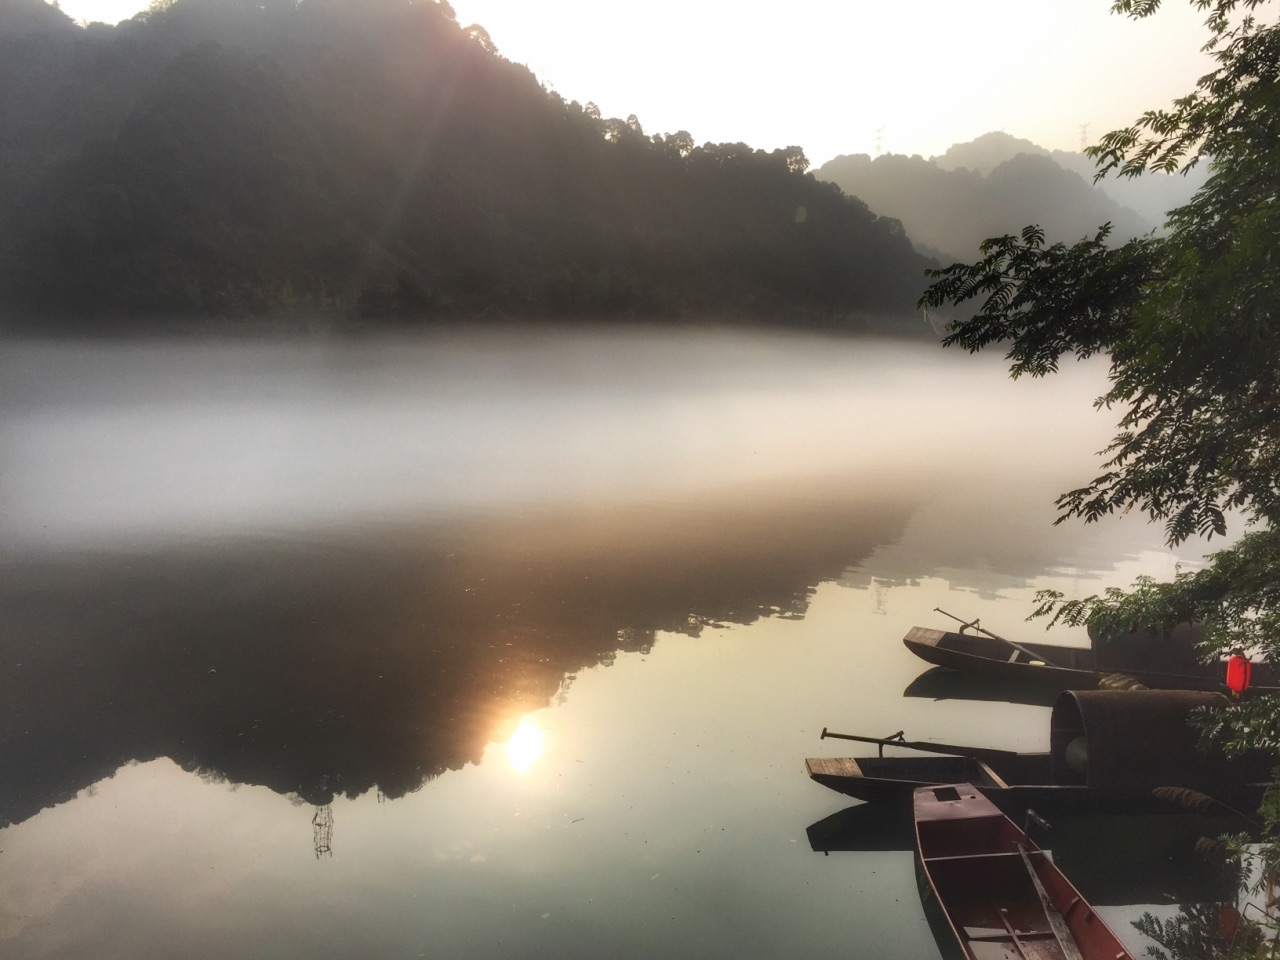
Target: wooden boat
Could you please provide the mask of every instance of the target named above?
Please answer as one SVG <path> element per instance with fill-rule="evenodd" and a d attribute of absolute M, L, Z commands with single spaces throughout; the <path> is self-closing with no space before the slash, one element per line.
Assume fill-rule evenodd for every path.
<path fill-rule="evenodd" d="M 921 897 L 943 954 L 970 960 L 1009 958 L 1025 960 L 1134 960 L 1130 952 L 1073 885 L 1035 843 L 970 783 L 925 787 L 914 792 L 913 801 Z"/>
<path fill-rule="evenodd" d="M 1204 691 L 1065 691 L 1055 700 L 1050 719 L 1050 751 L 1042 753 L 1024 753 L 927 741 L 906 741 L 901 733 L 885 738 L 823 732 L 823 736 L 877 744 L 878 756 L 806 759 L 806 768 L 812 780 L 840 793 L 868 802 L 906 804 L 916 789 L 929 785 L 969 781 L 982 794 L 1005 808 L 1048 808 L 1062 812 L 1108 812 L 1162 808 L 1151 792 L 1158 787 L 1186 787 L 1202 792 L 1238 809 L 1255 810 L 1270 779 L 1271 758 L 1266 756 L 1230 758 L 1209 755 L 1197 749 L 1197 734 L 1187 721 L 1193 709 L 1227 705 L 1227 698 Z M 913 750 L 909 756 L 884 756 L 886 746 Z"/>
<path fill-rule="evenodd" d="M 1203 690 L 1226 693 L 1224 665 L 1197 663 L 1190 646 L 1176 639 L 1169 641 L 1176 653 L 1166 656 L 1164 650 L 1145 656 L 1151 649 L 1149 643 L 1123 651 L 1108 650 L 1100 654 L 1098 646 L 1087 648 L 1035 643 L 1018 643 L 983 633 L 947 631 L 914 626 L 903 639 L 904 645 L 921 659 L 938 666 L 983 677 L 1066 690 L 1098 689 L 1104 678 L 1120 674 L 1152 689 Z M 1275 672 L 1267 664 L 1254 664 L 1253 692 L 1277 692 Z M 1153 663 L 1161 664 L 1159 669 L 1151 669 Z"/>
<path fill-rule="evenodd" d="M 805 765 L 810 778 L 826 787 L 853 798 L 876 804 L 905 804 L 916 789 L 926 786 L 957 782 L 961 778 L 1004 806 L 1060 806 L 1068 800 L 1075 806 L 1087 805 L 1086 801 L 1098 798 L 1091 792 L 1057 786 L 1052 783 L 1049 753 L 1010 753 L 1001 758 L 933 755 L 826 758 L 806 758 Z M 1150 794 L 1150 787 L 1134 793 L 1134 799 L 1145 799 Z M 928 744 L 917 746 L 884 741 L 886 745 L 910 746 L 914 749 L 929 749 Z M 1119 802 L 1122 798 L 1113 794 L 1105 798 L 1110 802 Z"/>

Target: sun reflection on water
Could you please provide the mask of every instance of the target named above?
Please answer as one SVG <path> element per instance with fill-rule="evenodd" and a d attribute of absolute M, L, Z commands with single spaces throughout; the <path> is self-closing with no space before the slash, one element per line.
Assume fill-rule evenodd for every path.
<path fill-rule="evenodd" d="M 545 745 L 545 734 L 528 716 L 522 718 L 517 728 L 506 744 L 507 759 L 517 773 L 523 774 L 528 772 L 543 753 Z"/>

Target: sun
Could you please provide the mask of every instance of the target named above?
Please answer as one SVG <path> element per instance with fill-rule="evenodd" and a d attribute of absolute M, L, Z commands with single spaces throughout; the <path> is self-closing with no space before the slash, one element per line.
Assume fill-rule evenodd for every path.
<path fill-rule="evenodd" d="M 506 744 L 507 758 L 513 770 L 520 774 L 526 774 L 541 756 L 545 748 L 545 733 L 527 716 L 522 718 L 517 728 Z"/>
<path fill-rule="evenodd" d="M 115 24 L 149 8 L 151 0 L 61 0 L 58 7 L 76 22 L 101 22 L 109 24 Z"/>

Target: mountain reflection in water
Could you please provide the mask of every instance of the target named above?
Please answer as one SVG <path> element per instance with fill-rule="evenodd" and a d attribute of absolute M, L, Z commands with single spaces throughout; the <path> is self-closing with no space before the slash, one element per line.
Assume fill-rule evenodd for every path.
<path fill-rule="evenodd" d="M 772 501 L 767 512 L 756 497 L 685 506 L 541 513 L 490 526 L 421 529 L 300 543 L 265 543 L 123 556 L 94 554 L 10 566 L 1 589 L 6 610 L 0 643 L 13 670 L 1 671 L 0 816 L 12 823 L 70 796 L 129 761 L 168 756 L 189 770 L 298 795 L 314 805 L 377 788 L 388 797 L 399 797 L 444 771 L 478 761 L 487 743 L 507 737 L 520 713 L 548 705 L 576 673 L 625 652 L 648 650 L 659 632 L 696 636 L 706 624 L 749 623 L 763 615 L 803 615 L 811 590 L 901 533 L 910 506 L 887 495 Z"/>

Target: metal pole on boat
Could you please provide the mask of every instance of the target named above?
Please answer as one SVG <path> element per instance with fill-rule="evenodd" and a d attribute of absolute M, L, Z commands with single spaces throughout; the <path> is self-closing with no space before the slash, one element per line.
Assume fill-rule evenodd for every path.
<path fill-rule="evenodd" d="M 1016 752 L 994 748 L 975 747 L 928 741 L 911 741 L 904 738 L 903 731 L 899 731 L 890 737 L 871 737 L 833 732 L 824 727 L 819 739 L 835 738 L 879 745 L 881 757 L 885 746 L 894 746 L 919 751 L 989 760 L 994 757 L 997 761 L 1016 756 Z"/>
<path fill-rule="evenodd" d="M 961 633 L 968 628 L 972 628 L 981 630 L 991 636 L 995 636 L 980 626 L 980 620 L 976 619 L 973 621 L 967 621 L 947 611 L 943 610 L 939 607 L 935 607 L 933 612 L 938 612 L 958 622 L 961 626 Z"/>

